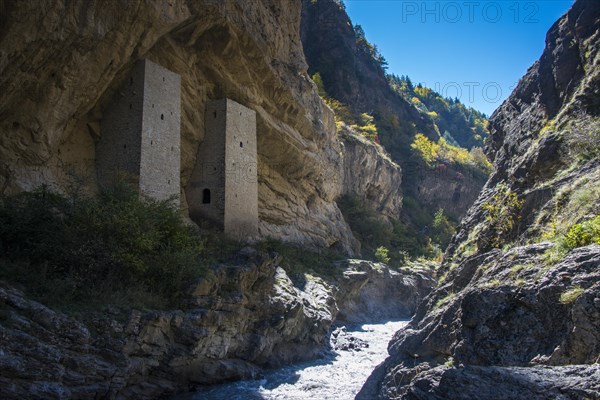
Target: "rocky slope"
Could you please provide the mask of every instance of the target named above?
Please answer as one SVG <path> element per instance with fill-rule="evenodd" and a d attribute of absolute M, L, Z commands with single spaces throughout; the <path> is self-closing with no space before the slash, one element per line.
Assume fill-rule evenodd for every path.
<path fill-rule="evenodd" d="M 432 227 L 434 213 L 441 208 L 455 221 L 459 221 L 473 203 L 486 180 L 486 172 L 475 174 L 468 172 L 463 168 L 453 166 L 451 162 L 445 161 L 442 170 L 426 166 L 411 147 L 417 133 L 422 133 L 435 143 L 441 138 L 439 129 L 424 104 L 419 101 L 419 108 L 406 98 L 407 94 L 397 87 L 401 83 L 399 78 L 388 77 L 378 58 L 375 48 L 359 35 L 360 31 L 354 27 L 342 4 L 335 0 L 302 0 L 301 37 L 311 77 L 318 72 L 326 97 L 341 104 L 348 109 L 338 110 L 338 118 L 351 125 L 353 121 L 347 120 L 365 113 L 372 115 L 381 145 L 390 156 L 402 169 L 401 192 L 403 197 L 422 205 L 420 211 L 410 210 L 395 215 L 395 220 L 402 219 L 403 224 L 410 225 L 411 232 L 407 236 L 420 236 L 420 242 L 429 242 L 424 233 Z M 447 100 L 427 89 L 421 88 L 422 93 L 430 93 L 435 102 L 442 104 Z M 462 119 L 451 126 L 467 125 L 466 108 L 460 105 L 465 111 L 458 112 Z M 464 132 L 453 132 L 462 142 L 471 144 L 480 142 L 464 138 Z M 381 212 L 381 206 L 368 200 L 365 205 Z M 477 134 L 467 126 L 466 130 L 472 139 Z M 426 215 L 427 222 L 414 215 Z"/>
<path fill-rule="evenodd" d="M 381 318 L 406 317 L 415 311 L 417 302 L 432 289 L 433 282 L 426 271 L 407 273 L 393 272 L 383 265 L 353 260 L 345 261 L 341 267 L 345 270 L 338 280 L 328 281 L 309 275 L 293 281 L 282 267 L 281 256 L 258 253 L 255 249 L 245 248 L 234 261 L 216 268 L 213 275 L 192 285 L 187 307 L 176 311 L 129 311 L 110 307 L 104 311 L 88 314 L 81 320 L 71 318 L 28 299 L 20 291 L 5 285 L 0 284 L 0 394 L 3 399 L 67 399 L 124 398 L 149 399 L 189 390 L 199 385 L 258 376 L 264 368 L 312 358 L 325 348 L 330 328 L 334 321 L 362 321 L 373 318 L 372 311 L 377 309 Z M 394 287 L 385 297 L 380 290 Z"/>
<path fill-rule="evenodd" d="M 101 135 L 99 121 L 124 78 L 138 59 L 148 58 L 181 75 L 182 89 L 181 134 L 182 147 L 181 164 L 182 199 L 185 207 L 185 190 L 194 167 L 198 148 L 204 138 L 204 108 L 207 100 L 228 97 L 257 111 L 258 125 L 259 193 L 260 232 L 264 235 L 318 247 L 334 247 L 351 255 L 358 251 L 357 245 L 334 200 L 343 192 L 343 156 L 330 109 L 324 106 L 308 76 L 300 36 L 300 5 L 293 0 L 245 2 L 230 0 L 218 4 L 213 1 L 129 2 L 125 5 L 90 2 L 78 4 L 47 0 L 35 4 L 1 2 L 0 57 L 0 191 L 6 193 L 30 190 L 44 184 L 63 190 L 82 184 L 90 191 L 96 190 L 95 144 Z"/>
<path fill-rule="evenodd" d="M 587 229 L 600 214 L 598 144 L 600 57 L 600 3 L 580 0 L 548 31 L 546 48 L 540 60 L 532 66 L 510 97 L 492 116 L 489 154 L 495 158 L 493 174 L 446 253 L 439 286 L 423 303 L 406 329 L 397 333 L 389 348 L 391 357 L 374 372 L 358 398 L 371 399 L 463 399 L 596 398 L 600 396 L 598 381 L 600 354 L 600 247 Z"/>
<path fill-rule="evenodd" d="M 322 0 L 316 1 L 302 0 L 301 36 L 307 61 L 312 73 L 320 72 L 329 95 L 357 111 L 379 115 L 386 114 L 395 115 L 401 120 L 411 120 L 419 131 L 433 138 L 439 137 L 431 121 L 408 102 L 392 90 L 388 83 L 383 69 L 375 63 L 370 55 L 362 50 L 358 44 L 353 25 L 340 2 L 333 0 Z"/>

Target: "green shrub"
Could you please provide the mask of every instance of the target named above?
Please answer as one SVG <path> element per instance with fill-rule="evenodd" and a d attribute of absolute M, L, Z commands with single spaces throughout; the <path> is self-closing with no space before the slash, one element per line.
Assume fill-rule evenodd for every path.
<path fill-rule="evenodd" d="M 398 259 L 401 264 L 411 258 L 423 257 L 433 257 L 431 242 L 430 238 L 419 230 L 411 223 L 400 220 L 400 221 L 393 221 L 393 235 L 390 239 L 390 248 L 394 249 L 398 249 Z M 395 258 L 395 252 L 393 252 L 393 258 Z"/>
<path fill-rule="evenodd" d="M 389 255 L 389 251 L 386 247 L 382 246 L 381 246 L 376 249 L 375 256 L 375 258 L 380 262 L 385 264 L 389 263 L 390 259 Z"/>
<path fill-rule="evenodd" d="M 596 217 L 580 223 L 574 224 L 568 228 L 567 233 L 562 233 L 556 229 L 552 232 L 544 235 L 545 239 L 553 241 L 556 245 L 548 250 L 542 257 L 547 265 L 552 265 L 558 262 L 572 249 L 589 245 L 595 243 L 600 244 L 600 215 L 596 215 Z"/>
<path fill-rule="evenodd" d="M 69 197 L 54 193 L 43 187 L 35 191 L 2 198 L 0 202 L 0 248 L 5 255 L 0 270 L 0 277 L 21 283 L 35 296 L 55 304 L 102 302 L 121 297 L 127 302 L 141 300 L 140 306 L 166 307 L 180 300 L 189 281 L 204 272 L 201 256 L 203 244 L 199 237 L 184 223 L 171 201 L 156 201 L 144 198 L 126 185 L 120 185 L 95 197 L 75 196 Z M 136 299 L 128 298 L 128 293 L 135 293 Z"/>
<path fill-rule="evenodd" d="M 368 257 L 373 257 L 376 249 L 380 246 L 387 246 L 392 235 L 392 227 L 382 221 L 375 211 L 365 206 L 357 196 L 347 195 L 338 200 L 338 204 L 346 220 L 350 226 L 357 239 L 361 242 L 363 249 L 363 256 Z"/>
<path fill-rule="evenodd" d="M 439 298 L 436 302 L 433 308 L 435 310 L 449 303 L 456 297 L 456 293 L 452 292 L 449 293 L 443 297 Z"/>
<path fill-rule="evenodd" d="M 482 174 L 487 175 L 491 172 L 492 166 L 483 152 L 482 148 L 473 148 L 470 152 L 466 149 L 448 143 L 444 138 L 440 138 L 437 143 L 429 139 L 424 135 L 418 132 L 415 137 L 411 147 L 415 153 L 428 167 L 433 168 L 439 163 L 452 164 L 464 170 L 469 170 L 477 174 Z"/>
<path fill-rule="evenodd" d="M 367 113 L 358 113 L 354 112 L 345 104 L 331 97 L 327 94 L 321 74 L 318 72 L 311 76 L 311 78 L 317 86 L 318 92 L 323 101 L 333 110 L 335 116 L 336 126 L 339 132 L 341 129 L 342 125 L 346 124 L 368 139 L 379 143 L 378 129 L 373 116 Z"/>
<path fill-rule="evenodd" d="M 275 252 L 283 257 L 281 266 L 293 279 L 308 274 L 312 274 L 324 278 L 336 278 L 340 276 L 342 269 L 336 268 L 336 262 L 346 258 L 334 250 L 330 249 L 311 250 L 301 246 L 272 239 L 267 239 L 258 244 L 258 249 L 265 252 Z"/>
<path fill-rule="evenodd" d="M 434 167 L 439 158 L 438 151 L 439 153 L 439 146 L 434 142 L 428 139 L 427 137 L 420 133 L 418 133 L 415 137 L 411 147 L 419 156 L 424 161 L 426 165 L 430 167 Z"/>
<path fill-rule="evenodd" d="M 600 214 L 593 219 L 574 225 L 570 228 L 565 237 L 565 244 L 568 250 L 588 245 L 594 243 L 600 244 Z"/>
<path fill-rule="evenodd" d="M 455 226 L 450 222 L 443 209 L 441 207 L 434 216 L 433 227 L 433 239 L 436 244 L 441 248 L 446 248 L 455 232 Z"/>
<path fill-rule="evenodd" d="M 433 216 L 431 212 L 426 206 L 413 196 L 407 194 L 403 198 L 403 209 L 406 215 L 410 215 L 411 221 L 415 223 L 416 226 L 421 227 L 431 226 L 433 222 Z"/>
<path fill-rule="evenodd" d="M 592 160 L 600 158 L 600 119 L 587 116 L 583 116 L 572 121 L 569 126 L 565 127 L 563 131 L 569 151 L 571 155 L 582 160 Z"/>
<path fill-rule="evenodd" d="M 361 242 L 363 258 L 382 261 L 376 254 L 381 247 L 388 250 L 386 263 L 393 267 L 399 267 L 407 262 L 411 258 L 422 257 L 433 258 L 441 256 L 441 245 L 436 241 L 432 242 L 431 238 L 425 233 L 426 229 L 418 229 L 417 226 L 431 226 L 433 219 L 424 207 L 418 204 L 415 199 L 409 196 L 404 196 L 404 211 L 413 218 L 411 223 L 401 220 L 392 220 L 388 223 L 382 221 L 375 211 L 366 207 L 358 197 L 348 195 L 341 198 L 338 202 L 339 207 L 357 239 Z M 454 231 L 453 225 L 444 216 L 440 222 L 440 230 L 445 234 L 445 238 L 451 237 Z"/>
<path fill-rule="evenodd" d="M 374 117 L 372 115 L 365 113 L 361 113 L 358 119 L 358 123 L 350 126 L 359 132 L 363 136 L 372 141 L 379 143 L 378 129 L 374 121 Z"/>
<path fill-rule="evenodd" d="M 520 217 L 519 213 L 523 206 L 524 201 L 519 199 L 518 195 L 514 192 L 505 184 L 499 184 L 496 188 L 496 192 L 494 196 L 481 207 L 486 211 L 486 221 L 488 221 L 492 235 L 491 239 L 489 243 L 492 247 L 501 247 L 502 245 L 514 228 Z"/>
<path fill-rule="evenodd" d="M 466 107 L 457 99 L 445 98 L 436 92 L 419 84 L 414 86 L 409 78 L 405 76 L 396 76 L 392 74 L 387 76 L 390 87 L 403 98 L 410 102 L 420 111 L 430 117 L 438 132 L 443 133 L 443 135 L 450 144 L 468 149 L 482 146 L 488 134 L 488 123 L 486 115 L 471 108 Z"/>

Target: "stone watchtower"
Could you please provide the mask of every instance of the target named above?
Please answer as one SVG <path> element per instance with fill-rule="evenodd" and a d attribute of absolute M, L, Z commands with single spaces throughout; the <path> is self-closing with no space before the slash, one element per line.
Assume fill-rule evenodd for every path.
<path fill-rule="evenodd" d="M 139 183 L 140 192 L 161 201 L 175 196 L 179 205 L 180 189 L 180 76 L 148 60 L 143 60 L 137 63 L 116 94 L 113 102 L 105 112 L 101 124 L 101 138 L 96 147 L 96 160 L 98 180 L 101 186 L 111 185 L 121 174 L 127 178 L 132 178 Z"/>
<path fill-rule="evenodd" d="M 254 111 L 228 99 L 207 102 L 205 114 L 205 138 L 199 149 L 196 165 L 186 192 L 191 218 L 196 221 L 208 220 L 220 228 L 229 236 L 240 239 L 258 236 L 258 205 L 256 115 Z"/>

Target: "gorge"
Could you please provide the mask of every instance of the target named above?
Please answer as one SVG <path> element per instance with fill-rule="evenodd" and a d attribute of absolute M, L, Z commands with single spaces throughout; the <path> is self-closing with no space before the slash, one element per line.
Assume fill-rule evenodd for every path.
<path fill-rule="evenodd" d="M 600 2 L 579 0 L 548 31 L 545 51 L 491 118 L 404 77 L 386 74 L 383 57 L 350 20 L 340 0 L 170 0 L 116 2 L 41 0 L 34 2 L 0 2 L 0 397 L 8 399 L 110 399 L 201 398 L 215 383 L 273 378 L 276 367 L 295 374 L 294 365 L 323 357 L 341 327 L 412 318 L 394 334 L 386 355 L 384 348 L 365 384 L 348 385 L 349 392 L 330 391 L 326 396 L 354 396 L 358 399 L 579 399 L 600 397 L 600 55 Z M 158 95 L 154 103 L 179 115 L 177 139 L 143 128 L 134 141 L 150 139 L 162 149 L 149 165 L 151 185 L 173 185 L 166 196 L 144 196 L 140 177 L 125 176 L 113 186 L 103 185 L 101 165 L 118 166 L 118 159 L 100 151 L 107 144 L 121 150 L 123 137 L 110 121 L 115 99 L 124 99 L 128 80 L 143 60 L 179 76 L 180 96 Z M 250 225 L 215 224 L 199 209 L 219 198 L 213 186 L 205 203 L 208 183 L 197 178 L 205 163 L 218 167 L 219 187 L 241 197 L 229 206 L 235 216 L 253 214 Z M 284 395 L 275 386 L 256 398 L 311 398 L 311 379 L 326 372 L 317 368 Z M 252 150 L 253 182 L 235 183 L 229 163 L 241 161 L 232 151 Z M 224 109 L 233 131 L 211 124 Z M 213 133 L 226 142 L 221 157 L 209 141 Z M 337 380 L 352 379 L 347 367 L 338 365 Z M 163 172 L 174 165 L 176 177 Z M 343 362 L 361 352 L 343 354 Z"/>

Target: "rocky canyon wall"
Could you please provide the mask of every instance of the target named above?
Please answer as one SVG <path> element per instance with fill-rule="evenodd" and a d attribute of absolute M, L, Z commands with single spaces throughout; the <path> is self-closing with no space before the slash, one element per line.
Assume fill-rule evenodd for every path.
<path fill-rule="evenodd" d="M 600 245 L 586 229 L 600 219 L 600 169 L 598 140 L 600 129 L 600 5 L 597 1 L 579 0 L 548 32 L 543 56 L 528 71 L 511 95 L 491 117 L 491 138 L 488 153 L 494 160 L 494 171 L 447 251 L 440 272 L 438 288 L 423 302 L 407 328 L 397 333 L 389 347 L 390 358 L 375 371 L 359 395 L 358 399 L 499 399 L 595 398 L 600 396 L 600 335 Z"/>

